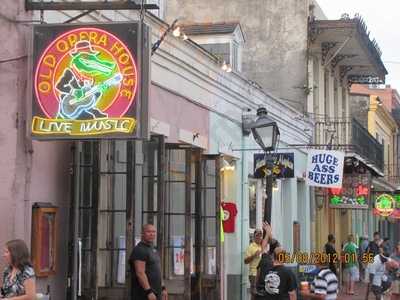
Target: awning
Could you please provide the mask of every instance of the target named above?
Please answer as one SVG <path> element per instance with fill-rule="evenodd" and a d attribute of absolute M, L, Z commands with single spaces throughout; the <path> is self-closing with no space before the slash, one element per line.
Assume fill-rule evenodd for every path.
<path fill-rule="evenodd" d="M 372 180 L 372 184 L 374 187 L 374 192 L 382 192 L 391 193 L 396 191 L 397 189 L 398 188 L 394 185 L 390 183 L 383 178 L 373 177 Z"/>
<path fill-rule="evenodd" d="M 376 41 L 370 39 L 365 22 L 359 17 L 352 19 L 328 20 L 312 20 L 310 23 L 310 30 L 309 34 L 310 42 L 310 50 L 315 53 L 322 53 L 322 65 L 329 66 L 334 69 L 338 66 L 341 79 L 343 79 L 346 75 L 349 83 L 380 84 L 385 82 L 385 75 L 388 73 L 381 59 L 381 51 Z"/>
<path fill-rule="evenodd" d="M 358 154 L 354 152 L 346 152 L 345 154 L 345 158 L 347 158 L 351 157 L 356 159 L 359 161 L 372 172 L 375 176 L 384 177 L 384 173 L 374 164 L 369 161 Z"/>

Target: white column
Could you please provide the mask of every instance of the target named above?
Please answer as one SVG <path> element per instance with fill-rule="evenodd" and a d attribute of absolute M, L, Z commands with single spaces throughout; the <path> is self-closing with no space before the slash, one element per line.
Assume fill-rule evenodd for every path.
<path fill-rule="evenodd" d="M 318 107 L 316 119 L 324 119 L 323 115 L 325 114 L 325 88 L 324 72 L 324 68 L 321 64 L 321 60 L 319 58 L 318 69 L 318 76 L 319 74 L 318 83 Z M 316 133 L 317 141 L 317 143 L 322 143 L 324 142 L 323 133 L 324 135 L 322 128 L 319 128 L 319 132 Z"/>
<path fill-rule="evenodd" d="M 344 108 L 345 110 L 344 115 L 346 119 L 347 123 L 346 124 L 346 144 L 350 144 L 350 131 L 351 133 L 350 113 L 349 94 L 349 89 L 345 88 L 344 90 L 345 94 L 345 104 L 344 102 L 345 108 Z"/>
<path fill-rule="evenodd" d="M 298 216 L 304 218 L 304 238 L 304 242 L 301 243 L 302 249 L 302 251 L 305 251 L 309 253 L 311 250 L 311 214 L 310 209 L 311 191 L 309 186 L 304 183 L 303 182 L 304 194 L 304 200 L 305 200 L 302 205 L 304 205 L 304 209 L 305 213 L 304 216 Z"/>
<path fill-rule="evenodd" d="M 343 103 L 342 93 L 342 89 L 341 85 L 338 85 L 337 90 L 337 116 L 336 116 L 341 122 L 343 118 L 342 110 L 343 106 L 342 101 Z M 344 135 L 343 128 L 345 128 L 341 125 L 339 125 L 338 136 L 338 141 L 340 144 L 344 144 L 345 143 L 343 133 Z"/>
<path fill-rule="evenodd" d="M 326 99 L 327 103 L 326 104 L 328 108 L 328 117 L 332 119 L 335 117 L 334 108 L 335 101 L 334 96 L 334 78 L 329 72 L 331 71 L 328 71 L 328 99 Z"/>
<path fill-rule="evenodd" d="M 310 91 L 310 92 L 307 96 L 307 112 L 312 113 L 314 113 L 314 68 L 314 60 L 311 56 L 308 60 L 308 88 Z"/>
<path fill-rule="evenodd" d="M 282 202 L 283 200 L 283 215 L 284 237 L 284 241 L 285 249 L 291 253 L 293 253 L 293 222 L 298 220 L 297 212 L 298 208 L 297 185 L 297 180 L 298 179 L 294 178 L 284 180 L 283 189 L 282 193 L 283 193 Z"/>

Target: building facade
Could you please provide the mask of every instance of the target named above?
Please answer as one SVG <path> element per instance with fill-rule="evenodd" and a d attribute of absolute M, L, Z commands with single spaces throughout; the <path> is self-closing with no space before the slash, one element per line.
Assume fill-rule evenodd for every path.
<path fill-rule="evenodd" d="M 382 62 L 380 49 L 375 41 L 370 39 L 364 21 L 358 16 L 351 18 L 345 15 L 341 20 L 328 20 L 316 1 L 299 1 L 294 5 L 292 1 L 254 1 L 250 4 L 246 2 L 234 1 L 205 1 L 167 1 L 165 12 L 167 21 L 172 21 L 176 16 L 183 17 L 189 16 L 187 23 L 189 28 L 239 21 L 244 33 L 245 43 L 242 56 L 244 74 L 263 88 L 276 94 L 299 111 L 299 118 L 311 119 L 314 125 L 312 145 L 316 148 L 341 150 L 346 152 L 346 179 L 349 186 L 355 185 L 364 187 L 363 192 L 367 202 L 354 206 L 348 204 L 332 205 L 331 199 L 340 196 L 354 203 L 358 191 L 350 187 L 340 192 L 346 195 L 337 195 L 326 189 L 311 189 L 311 249 L 318 251 L 322 250 L 329 233 L 335 234 L 338 248 L 354 230 L 353 224 L 361 224 L 363 235 L 379 228 L 372 215 L 373 204 L 370 188 L 372 178 L 384 177 L 384 168 L 383 149 L 377 140 L 360 124 L 352 119 L 351 111 L 350 86 L 355 83 L 383 82 L 387 72 Z M 197 31 L 192 38 L 200 40 Z"/>
<path fill-rule="evenodd" d="M 57 207 L 55 261 L 55 273 L 37 278 L 38 293 L 49 290 L 53 299 L 126 299 L 129 288 L 130 269 L 127 262 L 131 249 L 140 237 L 141 224 L 154 223 L 158 228 L 157 245 L 162 258 L 163 277 L 172 299 L 239 299 L 247 294 L 246 268 L 243 263 L 245 249 L 249 243 L 251 230 L 261 225 L 264 193 L 263 179 L 254 179 L 254 154 L 258 148 L 252 137 L 244 136 L 242 130 L 242 115 L 254 111 L 260 106 L 265 106 L 273 119 L 277 121 L 281 132 L 280 148 L 287 148 L 294 156 L 295 172 L 292 178 L 278 180 L 273 193 L 273 224 L 282 218 L 289 220 L 285 226 L 276 226 L 276 236 L 292 249 L 300 247 L 305 251 L 310 249 L 309 190 L 304 181 L 306 152 L 294 149 L 289 145 L 307 143 L 311 140 L 312 125 L 306 120 L 297 120 L 297 111 L 256 86 L 236 71 L 229 73 L 221 69 L 218 58 L 192 41 L 185 41 L 169 35 L 151 58 L 151 81 L 149 85 L 148 116 L 149 139 L 140 140 L 38 141 L 31 139 L 29 125 L 29 74 L 31 24 L 19 21 L 38 20 L 41 14 L 25 12 L 24 2 L 9 3 L 0 20 L 2 33 L 12 33 L 12 41 L 0 47 L 0 91 L 9 104 L 3 108 L 8 117 L 1 119 L 4 130 L 2 149 L 4 164 L 2 210 L 2 217 L 6 225 L 0 233 L 0 243 L 20 237 L 30 245 L 34 228 L 31 224 L 33 207 L 40 202 Z M 105 11 L 101 13 L 94 12 L 82 17 L 79 24 L 138 20 L 138 12 Z M 226 233 L 222 242 L 220 220 L 220 201 L 234 203 L 238 213 L 233 233 Z M 145 21 L 151 28 L 150 36 L 153 44 L 168 27 L 162 20 L 152 15 L 146 15 Z M 73 11 L 45 12 L 42 21 L 48 24 L 64 22 L 76 16 Z"/>

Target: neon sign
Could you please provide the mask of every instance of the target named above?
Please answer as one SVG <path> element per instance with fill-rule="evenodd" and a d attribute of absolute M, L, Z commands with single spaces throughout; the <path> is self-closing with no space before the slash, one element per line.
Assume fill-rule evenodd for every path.
<path fill-rule="evenodd" d="M 343 195 L 343 189 L 341 188 L 331 188 L 329 189 L 330 193 L 330 204 L 333 205 L 351 205 L 355 206 L 359 205 L 362 206 L 367 205 L 367 199 L 369 192 L 369 188 L 362 185 L 359 185 L 355 190 L 356 195 L 352 197 Z"/>
<path fill-rule="evenodd" d="M 137 24 L 109 24 L 104 25 L 86 27 L 68 26 L 45 26 L 46 37 L 40 46 L 35 47 L 36 54 L 33 85 L 34 95 L 31 130 L 34 137 L 45 138 L 57 137 L 64 138 L 78 138 L 102 136 L 125 135 L 132 135 L 137 125 L 135 104 L 138 84 L 138 75 L 135 56 L 139 42 L 131 36 L 123 36 L 134 30 L 122 27 L 137 26 Z M 34 31 L 40 33 L 43 26 L 37 26 Z"/>
<path fill-rule="evenodd" d="M 376 198 L 375 203 L 375 213 L 379 215 L 385 217 L 389 216 L 393 213 L 395 209 L 395 205 L 396 201 L 394 197 L 388 194 L 381 194 Z"/>

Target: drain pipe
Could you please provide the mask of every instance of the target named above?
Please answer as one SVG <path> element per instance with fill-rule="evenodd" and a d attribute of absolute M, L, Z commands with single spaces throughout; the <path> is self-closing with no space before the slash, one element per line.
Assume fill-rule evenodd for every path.
<path fill-rule="evenodd" d="M 245 176 L 244 178 L 245 170 L 245 160 L 246 156 L 245 155 L 245 151 L 241 151 L 241 159 L 242 163 L 241 174 L 241 198 L 240 202 L 241 204 L 241 244 L 240 242 L 241 248 L 240 262 L 241 264 L 240 289 L 241 299 L 246 299 L 246 291 L 244 277 L 244 250 L 243 246 L 244 238 L 244 228 L 243 224 L 244 216 L 244 193 L 245 185 L 248 184 L 244 182 Z M 246 148 L 246 142 L 245 137 L 242 133 L 242 144 L 243 148 Z"/>

